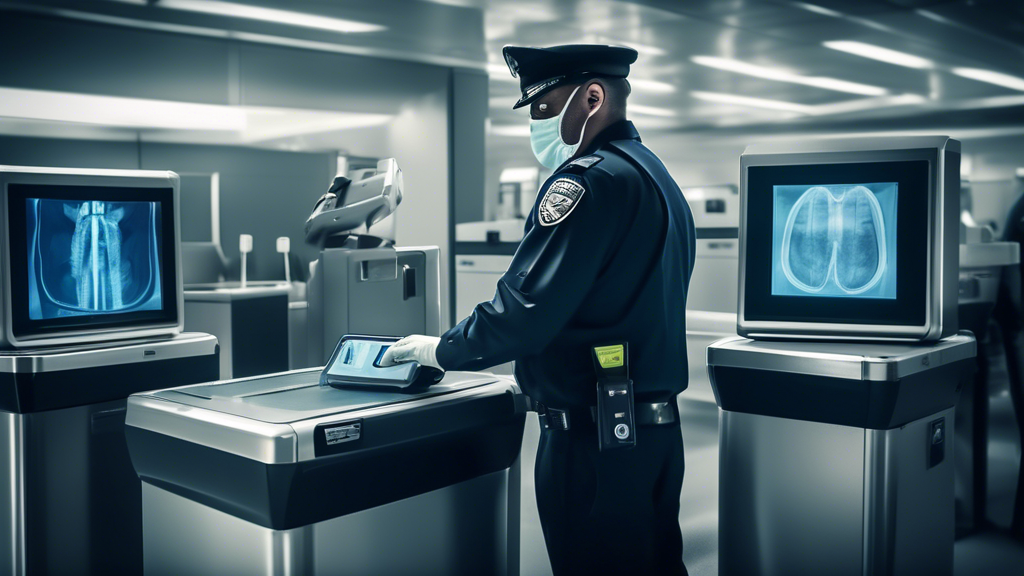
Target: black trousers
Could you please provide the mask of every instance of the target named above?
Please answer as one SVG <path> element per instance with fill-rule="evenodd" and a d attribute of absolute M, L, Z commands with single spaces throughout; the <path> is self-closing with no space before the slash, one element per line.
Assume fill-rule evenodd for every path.
<path fill-rule="evenodd" d="M 596 427 L 590 418 L 575 417 L 569 431 L 542 430 L 535 471 L 536 490 L 541 523 L 554 575 L 683 575 L 687 573 L 682 560 L 683 543 L 678 522 L 680 494 L 684 471 L 684 457 L 681 431 L 678 424 L 638 427 L 636 448 L 599 452 Z"/>

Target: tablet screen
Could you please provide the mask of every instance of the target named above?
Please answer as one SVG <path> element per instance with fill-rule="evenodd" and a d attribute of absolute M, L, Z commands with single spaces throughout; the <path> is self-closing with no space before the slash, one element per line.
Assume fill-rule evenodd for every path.
<path fill-rule="evenodd" d="M 414 362 L 405 363 L 392 366 L 380 366 L 380 360 L 386 350 L 390 347 L 391 343 L 371 340 L 344 339 L 341 343 L 326 371 L 327 375 L 342 381 L 350 378 L 354 383 L 369 381 L 386 383 L 387 382 L 403 383 L 407 382 L 418 365 Z"/>

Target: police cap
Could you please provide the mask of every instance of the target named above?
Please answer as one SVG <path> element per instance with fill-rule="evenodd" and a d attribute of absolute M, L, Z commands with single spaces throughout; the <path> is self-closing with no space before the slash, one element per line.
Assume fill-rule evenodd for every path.
<path fill-rule="evenodd" d="M 628 76 L 630 64 L 637 60 L 637 51 L 628 47 L 588 44 L 554 46 L 546 48 L 507 46 L 503 47 L 503 55 L 513 77 L 519 77 L 522 97 L 512 108 L 516 109 L 528 105 L 549 91 L 559 86 L 581 82 L 590 77 L 601 77 L 624 78 Z"/>

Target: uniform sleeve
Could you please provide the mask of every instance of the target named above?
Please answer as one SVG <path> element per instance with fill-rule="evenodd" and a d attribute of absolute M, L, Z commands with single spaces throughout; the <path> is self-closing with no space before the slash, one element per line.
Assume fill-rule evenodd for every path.
<path fill-rule="evenodd" d="M 604 205 L 613 194 L 610 177 L 596 174 L 591 169 L 584 177 L 557 175 L 552 177 L 538 195 L 538 201 L 531 212 L 524 237 L 507 272 L 499 279 L 494 299 L 477 305 L 471 315 L 443 335 L 436 351 L 438 361 L 445 370 L 471 370 L 482 369 L 538 353 L 548 345 L 574 315 L 606 262 L 609 249 L 617 235 L 618 213 L 613 206 Z M 564 198 L 550 198 L 545 202 L 546 196 L 574 182 L 583 189 L 581 195 L 555 223 L 547 225 L 542 223 L 566 208 Z"/>

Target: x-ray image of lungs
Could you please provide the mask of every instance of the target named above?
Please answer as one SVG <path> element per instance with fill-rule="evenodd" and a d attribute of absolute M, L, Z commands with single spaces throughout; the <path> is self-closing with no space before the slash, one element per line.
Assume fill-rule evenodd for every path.
<path fill-rule="evenodd" d="M 29 199 L 27 209 L 29 263 L 29 317 L 37 320 L 68 316 L 97 315 L 162 309 L 159 233 L 160 204 L 148 202 L 74 201 L 50 199 Z"/>
<path fill-rule="evenodd" d="M 884 298 L 896 298 L 896 183 L 876 183 L 872 184 L 774 186 L 772 295 Z"/>

